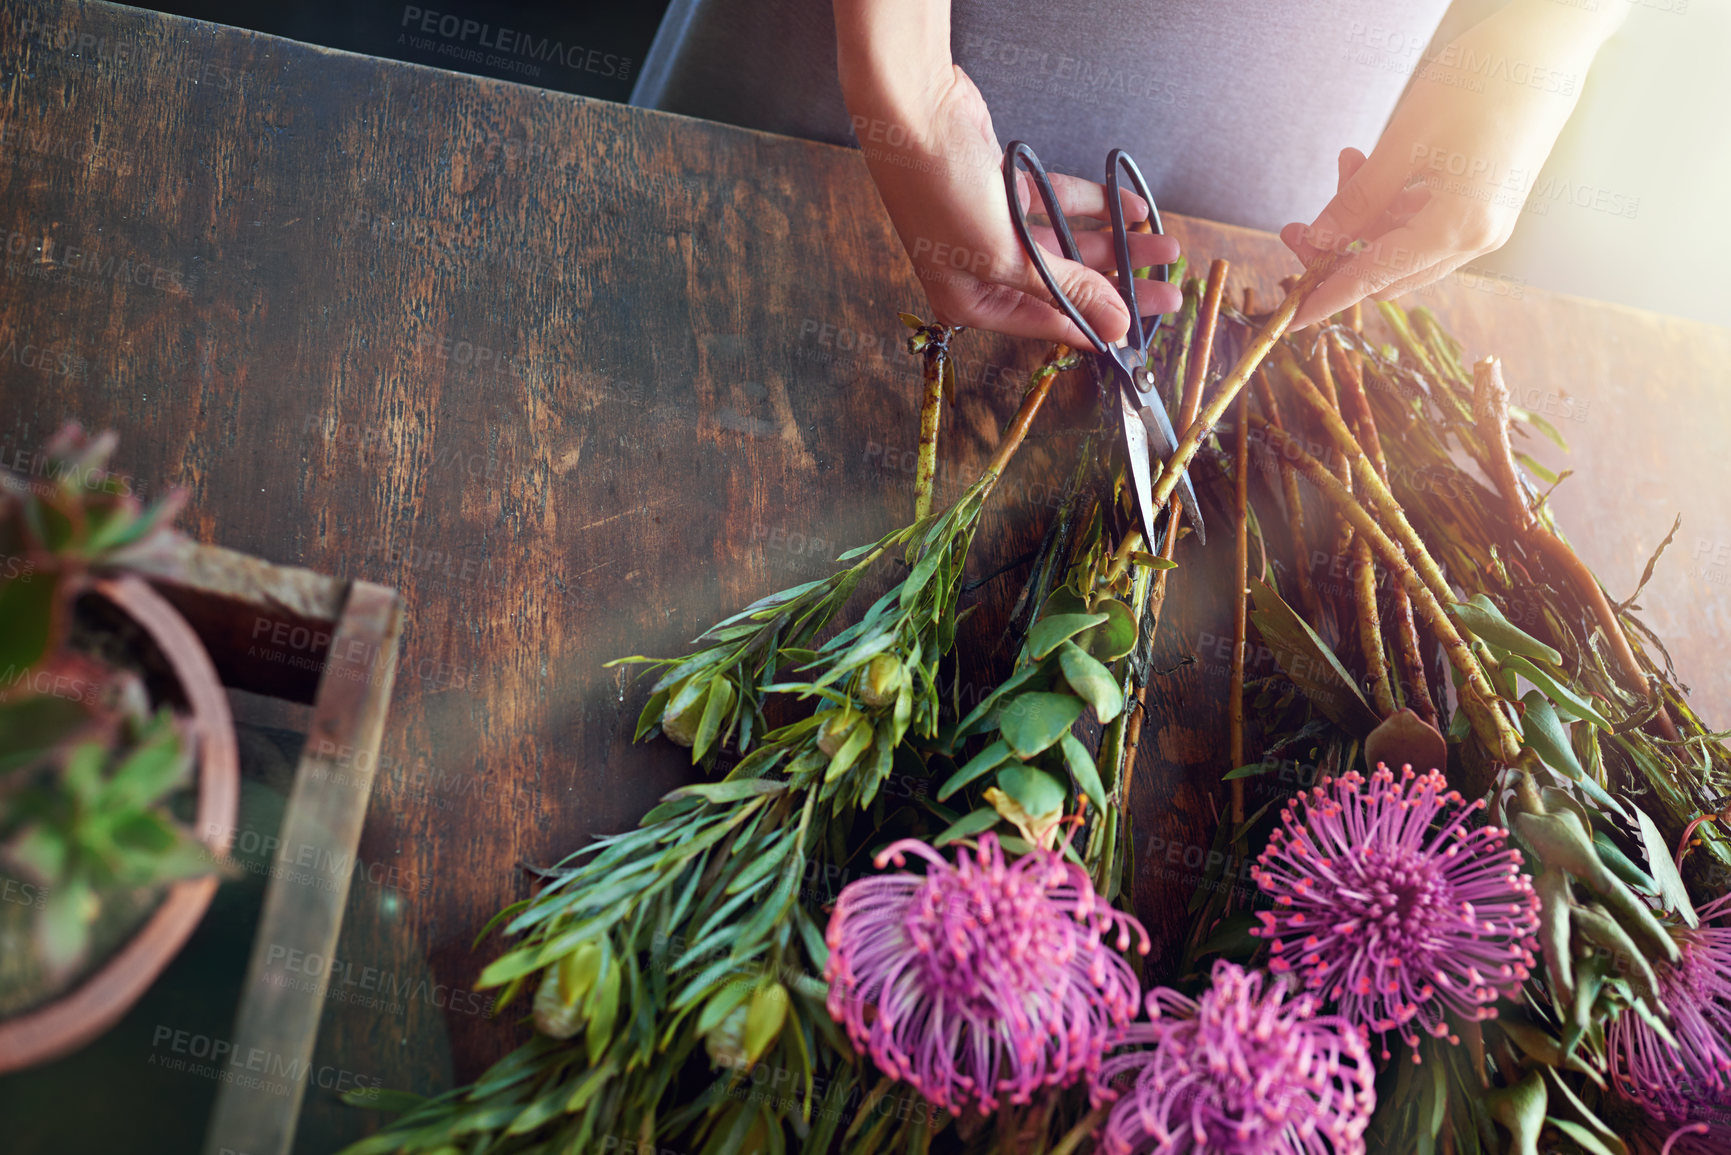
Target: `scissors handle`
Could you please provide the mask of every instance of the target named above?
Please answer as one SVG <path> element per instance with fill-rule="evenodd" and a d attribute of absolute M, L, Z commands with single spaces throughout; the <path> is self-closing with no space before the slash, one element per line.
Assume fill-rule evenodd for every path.
<path fill-rule="evenodd" d="M 1130 315 L 1129 343 L 1137 352 L 1145 354 L 1162 319 L 1158 313 L 1145 323 L 1137 301 L 1136 281 L 1129 251 L 1128 233 L 1121 194 L 1121 174 L 1127 171 L 1134 189 L 1148 206 L 1147 220 L 1154 234 L 1163 234 L 1163 226 L 1153 197 L 1146 181 L 1135 162 L 1123 148 L 1116 148 L 1108 154 L 1106 188 L 1114 241 L 1119 290 Z M 1161 264 L 1153 279 L 1163 282 L 1168 280 L 1168 266 Z"/>
<path fill-rule="evenodd" d="M 1003 168 L 1006 195 L 1011 218 L 1021 244 L 1035 266 L 1039 276 L 1060 309 L 1076 326 L 1100 355 L 1110 356 L 1110 348 L 1096 333 L 1058 284 L 1039 246 L 1034 240 L 1025 215 L 1021 210 L 1017 176 L 1018 165 L 1025 168 L 1033 180 L 1065 258 L 1080 264 L 1080 252 L 1057 199 L 1045 168 L 1031 147 L 1021 140 L 1010 142 L 1006 150 Z M 1120 240 L 1125 257 L 1127 261 L 1127 242 Z"/>

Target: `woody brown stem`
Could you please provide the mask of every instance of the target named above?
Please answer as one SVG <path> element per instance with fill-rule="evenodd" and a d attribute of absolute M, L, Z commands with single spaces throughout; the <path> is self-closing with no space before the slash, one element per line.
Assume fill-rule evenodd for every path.
<path fill-rule="evenodd" d="M 1397 583 L 1391 591 L 1387 625 L 1393 641 L 1394 664 L 1398 672 L 1398 684 L 1405 689 L 1404 700 L 1421 718 L 1434 727 L 1438 724 L 1436 709 L 1431 699 L 1420 640 L 1410 600 L 1404 587 Z M 1350 411 L 1350 418 L 1357 436 L 1379 477 L 1387 484 L 1388 468 L 1373 414 L 1363 383 L 1362 367 L 1356 350 L 1348 350 L 1338 337 L 1330 335 L 1330 352 L 1337 370 L 1343 413 Z M 1357 305 L 1353 320 L 1356 326 Z"/>
<path fill-rule="evenodd" d="M 1153 489 L 1152 500 L 1156 508 L 1170 499 L 1179 481 L 1205 439 L 1258 367 L 1289 327 L 1299 308 L 1312 289 L 1330 274 L 1339 263 L 1339 255 L 1330 253 L 1322 256 L 1308 268 L 1264 327 L 1257 332 L 1211 398 L 1183 434 L 1176 450 L 1166 463 Z"/>
<path fill-rule="evenodd" d="M 1211 264 L 1204 294 L 1197 320 L 1192 346 L 1193 353 L 1199 347 L 1201 356 L 1191 356 L 1181 396 L 1178 426 L 1187 429 L 1194 421 L 1200 406 L 1202 392 L 1206 377 L 1227 275 L 1230 267 L 1229 262 L 1223 259 L 1216 259 Z"/>
<path fill-rule="evenodd" d="M 1615 611 L 1593 574 L 1568 546 L 1532 514 L 1526 505 L 1513 461 L 1508 432 L 1508 393 L 1498 358 L 1488 356 L 1474 365 L 1474 415 L 1489 458 L 1482 463 L 1501 491 L 1512 525 L 1545 560 L 1547 565 L 1566 578 L 1600 624 L 1626 688 L 1651 706 L 1654 695 Z M 1679 741 L 1678 730 L 1662 703 L 1648 724 L 1667 740 Z"/>
<path fill-rule="evenodd" d="M 1025 438 L 1033 420 L 1042 406 L 1058 373 L 1065 367 L 1062 363 L 1069 359 L 1071 351 L 1067 345 L 1056 342 L 1048 352 L 1041 365 L 1033 374 L 1017 412 L 1005 430 L 997 449 L 988 463 L 983 475 L 988 479 L 987 492 L 994 488 L 1004 469 Z"/>
<path fill-rule="evenodd" d="M 948 334 L 941 340 L 928 340 L 923 361 L 924 381 L 916 475 L 915 520 L 924 519 L 930 512 L 935 482 L 938 438 L 943 398 L 943 378 L 947 354 L 944 347 Z"/>
<path fill-rule="evenodd" d="M 1200 356 L 1190 360 L 1180 404 L 1178 427 L 1187 429 L 1195 421 L 1207 372 L 1210 366 L 1212 349 L 1229 263 L 1223 259 L 1215 259 L 1211 265 L 1193 339 L 1201 343 Z M 1172 561 L 1181 517 L 1181 504 L 1174 499 L 1169 501 L 1169 527 L 1158 555 Z M 1169 570 L 1160 570 L 1155 575 L 1151 603 L 1151 616 L 1156 623 L 1164 603 Z M 1251 292 L 1248 288 L 1245 290 L 1247 303 Z"/>
<path fill-rule="evenodd" d="M 1353 555 L 1353 590 L 1360 645 L 1378 712 L 1385 718 L 1397 709 L 1390 683 L 1388 664 L 1384 653 L 1376 590 L 1375 568 L 1370 545 L 1362 536 L 1354 534 L 1351 544 Z"/>
<path fill-rule="evenodd" d="M 1332 472 L 1285 434 L 1252 417 L 1256 425 L 1266 429 L 1270 443 L 1288 457 L 1346 515 L 1405 586 L 1414 603 L 1443 644 L 1446 653 L 1466 684 L 1460 690 L 1461 703 L 1486 749 L 1511 765 L 1519 759 L 1521 742 L 1497 704 L 1498 697 L 1478 661 L 1435 596 L 1401 547 Z"/>
<path fill-rule="evenodd" d="M 1295 390 L 1317 415 L 1338 451 L 1346 458 L 1358 487 L 1370 500 L 1389 527 L 1390 534 L 1399 541 L 1437 604 L 1452 604 L 1456 599 L 1443 574 L 1385 482 L 1377 474 L 1363 450 L 1337 411 L 1330 407 L 1317 389 L 1301 372 L 1290 377 Z"/>

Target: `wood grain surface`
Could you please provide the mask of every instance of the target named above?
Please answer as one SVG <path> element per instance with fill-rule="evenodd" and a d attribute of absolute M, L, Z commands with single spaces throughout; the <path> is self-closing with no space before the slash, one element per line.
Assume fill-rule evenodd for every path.
<path fill-rule="evenodd" d="M 628 745 L 641 691 L 602 662 L 627 653 L 671 654 L 713 619 L 766 592 L 822 575 L 835 553 L 886 532 L 911 511 L 919 373 L 894 314 L 924 301 L 857 153 L 100 4 L 0 3 L 0 456 L 19 469 L 63 419 L 122 432 L 118 464 L 147 495 L 171 482 L 191 489 L 190 533 L 267 559 L 396 586 L 407 600 L 399 673 L 378 767 L 360 857 L 426 883 L 414 891 L 356 884 L 337 957 L 355 973 L 387 974 L 405 993 L 388 1012 L 333 997 L 326 1010 L 316 1060 L 423 1093 L 472 1076 L 519 1039 L 521 1027 L 488 1019 L 472 983 L 494 947 L 470 948 L 487 917 L 528 890 L 523 864 L 550 864 L 594 835 L 620 829 L 691 772 L 674 748 Z M 1726 722 L 1731 683 L 1717 650 L 1731 622 L 1730 334 L 1709 327 L 1541 293 L 1510 282 L 1454 279 L 1424 297 L 1469 348 L 1503 355 L 1517 401 L 1546 412 L 1574 443 L 1576 476 L 1555 497 L 1568 532 L 1620 599 L 1678 510 L 1686 526 L 1644 598 L 1711 722 Z M 1182 546 L 1158 642 L 1150 724 L 1135 782 L 1139 910 L 1170 958 L 1200 849 L 1210 844 L 1224 745 L 1229 543 Z M 1090 390 L 1078 381 L 1044 414 L 987 520 L 974 566 L 984 575 L 1032 550 L 1061 491 Z M 972 333 L 961 336 L 962 402 L 945 420 L 941 493 L 957 493 L 983 462 L 1041 347 Z M 1267 302 L 1297 264 L 1270 235 L 1169 218 L 1196 267 L 1219 255 Z M 326 1089 L 309 1089 L 298 1150 L 324 1150 L 370 1125 Z M 989 641 L 1017 587 L 1015 572 L 980 589 L 979 638 Z M 1204 494 L 1215 525 L 1228 524 L 1217 496 Z"/>

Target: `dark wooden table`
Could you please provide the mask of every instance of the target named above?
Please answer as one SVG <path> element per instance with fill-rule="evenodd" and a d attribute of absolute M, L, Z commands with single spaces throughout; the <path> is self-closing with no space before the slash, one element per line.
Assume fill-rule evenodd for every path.
<path fill-rule="evenodd" d="M 824 572 L 835 552 L 875 537 L 909 516 L 918 378 L 894 314 L 924 301 L 858 156 L 849 151 L 332 51 L 104 3 L 0 4 L 0 348 L 0 456 L 19 469 L 63 419 L 122 431 L 119 463 L 147 493 L 171 482 L 191 489 L 186 525 L 196 537 L 277 561 L 396 586 L 407 601 L 397 689 L 378 767 L 361 856 L 336 965 L 356 989 L 385 975 L 400 993 L 387 1012 L 333 997 L 323 1023 L 318 1060 L 393 1086 L 431 1092 L 471 1076 L 517 1041 L 520 1028 L 486 1018 L 471 939 L 494 910 L 527 891 L 520 864 L 543 864 L 624 825 L 689 774 L 676 750 L 627 742 L 642 693 L 602 661 L 631 652 L 670 653 L 731 607 Z M 1574 443 L 1576 476 L 1555 497 L 1566 527 L 1619 599 L 1678 510 L 1686 525 L 1644 598 L 1711 722 L 1727 722 L 1731 677 L 1717 657 L 1731 621 L 1730 333 L 1492 281 L 1455 280 L 1424 297 L 1476 355 L 1502 354 L 1518 399 L 1549 415 Z M 1161 669 L 1195 657 L 1154 689 L 1157 731 L 1136 774 L 1139 910 L 1169 950 L 1189 889 L 1168 877 L 1209 836 L 1223 743 L 1227 550 L 1185 547 L 1159 640 Z M 955 493 L 983 462 L 1039 347 L 965 334 L 963 398 L 945 430 L 945 486 Z M 1060 488 L 1076 411 L 1047 411 L 980 537 L 981 573 L 1030 549 Z M 1189 220 L 1171 222 L 1194 262 L 1224 255 L 1266 301 L 1295 264 L 1273 237 Z M 308 1094 L 299 1150 L 322 1151 L 368 1126 L 324 1087 Z M 983 588 L 989 626 L 1015 581 Z"/>

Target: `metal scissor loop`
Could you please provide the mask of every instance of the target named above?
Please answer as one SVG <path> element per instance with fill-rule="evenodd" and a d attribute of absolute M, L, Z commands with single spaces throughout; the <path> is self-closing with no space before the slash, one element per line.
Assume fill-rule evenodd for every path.
<path fill-rule="evenodd" d="M 1129 251 L 1129 229 L 1125 223 L 1120 179 L 1123 172 L 1128 171 L 1135 191 L 1149 207 L 1147 220 L 1154 234 L 1163 234 L 1161 218 L 1146 180 L 1125 149 L 1111 150 L 1107 159 L 1107 197 L 1114 241 L 1119 290 L 1130 315 L 1129 345 L 1144 356 L 1163 317 L 1159 313 L 1144 319 L 1137 298 L 1136 281 Z M 1153 279 L 1166 283 L 1169 274 L 1168 265 L 1159 265 Z"/>
<path fill-rule="evenodd" d="M 1161 318 L 1157 315 L 1145 320 L 1140 311 L 1120 188 L 1124 172 L 1149 208 L 1148 222 L 1155 234 L 1163 231 L 1155 202 L 1140 169 L 1124 149 L 1114 149 L 1107 158 L 1106 184 L 1119 290 L 1131 317 L 1127 344 L 1112 346 L 1103 341 L 1058 284 L 1042 249 L 1036 242 L 1020 203 L 1017 169 L 1031 176 L 1064 258 L 1081 264 L 1081 253 L 1043 165 L 1029 144 L 1013 140 L 1006 150 L 1003 167 L 1006 196 L 1015 232 L 1056 305 L 1094 347 L 1102 374 L 1116 382 L 1125 451 L 1132 478 L 1145 541 L 1151 545 L 1158 540 L 1153 527 L 1161 511 L 1151 508 L 1150 440 L 1163 461 L 1177 452 L 1176 433 L 1144 361 Z M 1178 496 L 1191 525 L 1205 543 L 1204 526 L 1194 489 L 1187 472 L 1179 479 Z M 1169 269 L 1161 264 L 1155 279 L 1166 281 Z"/>

